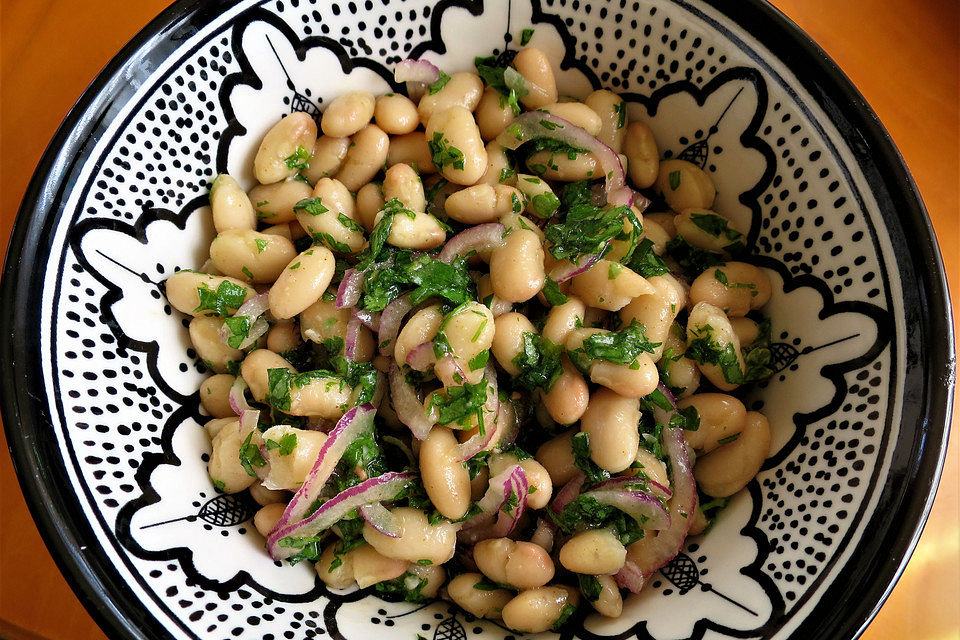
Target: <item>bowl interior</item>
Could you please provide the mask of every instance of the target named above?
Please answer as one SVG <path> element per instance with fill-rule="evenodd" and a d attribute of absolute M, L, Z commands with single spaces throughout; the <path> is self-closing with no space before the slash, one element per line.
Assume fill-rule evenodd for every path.
<path fill-rule="evenodd" d="M 907 245 L 886 184 L 844 127 L 850 124 L 774 53 L 770 39 L 785 27 L 763 7 L 746 2 L 743 16 L 711 3 L 566 1 L 330 3 L 282 0 L 237 3 L 222 11 L 177 4 L 116 62 L 80 112 L 108 114 L 91 124 L 97 135 L 65 146 L 74 162 L 42 179 L 61 179 L 62 190 L 35 201 L 46 222 L 37 272 L 41 287 L 16 299 L 37 305 L 17 321 L 40 326 L 39 340 L 19 347 L 36 356 L 27 375 L 49 420 L 43 454 L 50 462 L 43 478 L 62 484 L 75 524 L 77 538 L 93 540 L 98 575 L 89 598 L 128 602 L 125 613 L 101 615 L 143 637 L 210 638 L 369 637 L 384 626 L 399 638 L 510 637 L 511 631 L 437 603 L 425 607 L 383 601 L 363 592 L 329 592 L 310 567 L 273 564 L 249 520 L 256 507 L 248 497 L 218 495 L 204 470 L 209 448 L 196 390 L 206 374 L 189 345 L 185 321 L 165 303 L 158 283 L 179 268 L 199 268 L 213 236 L 206 196 L 213 175 L 227 171 L 250 187 L 252 159 L 263 133 L 285 113 L 304 110 L 316 115 L 336 96 L 350 89 L 393 90 L 392 65 L 406 57 L 426 57 L 448 72 L 472 69 L 474 57 L 514 46 L 523 29 L 534 28 L 531 42 L 552 57 L 562 93 L 579 97 L 600 86 L 623 93 L 630 117 L 650 124 L 662 154 L 694 161 L 710 173 L 719 189 L 716 208 L 747 232 L 754 260 L 770 277 L 774 377 L 751 390 L 748 405 L 768 415 L 773 433 L 772 455 L 755 481 L 733 499 L 708 534 L 694 537 L 641 595 L 630 597 L 617 621 L 586 615 L 578 637 L 703 637 L 788 637 L 817 611 L 827 622 L 816 637 L 852 635 L 867 613 L 836 622 L 837 594 L 860 563 L 885 563 L 887 583 L 902 558 L 875 557 L 881 537 L 868 533 L 880 506 L 904 502 L 885 493 L 894 474 L 908 473 L 921 510 L 880 532 L 908 547 L 935 474 L 939 439 L 935 419 L 929 448 L 916 450 L 922 422 L 902 404 L 908 394 L 943 409 L 949 396 L 930 399 L 921 359 L 905 330 L 910 316 L 927 332 L 917 291 L 932 293 L 931 315 L 945 304 L 911 265 L 920 250 Z M 922 210 L 912 192 L 898 195 Z M 138 80 L 124 85 L 124 69 Z"/>

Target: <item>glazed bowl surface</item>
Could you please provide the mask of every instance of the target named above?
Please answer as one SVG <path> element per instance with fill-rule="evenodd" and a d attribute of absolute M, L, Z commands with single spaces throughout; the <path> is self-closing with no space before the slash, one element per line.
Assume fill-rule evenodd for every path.
<path fill-rule="evenodd" d="M 907 561 L 930 507 L 945 449 L 954 360 L 948 296 L 936 241 L 915 186 L 886 132 L 851 83 L 798 28 L 764 2 L 527 0 L 461 1 L 180 0 L 144 29 L 102 72 L 70 113 L 42 160 L 21 208 L 5 264 L 0 306 L 6 337 L 0 355 L 8 380 L 1 391 L 4 423 L 25 494 L 47 543 L 74 589 L 110 636 L 125 638 L 361 638 L 506 639 L 519 635 L 439 602 L 424 606 L 383 601 L 366 591 L 328 591 L 310 567 L 272 563 L 250 519 L 256 507 L 248 497 L 219 495 L 205 471 L 209 451 L 197 389 L 205 371 L 190 346 L 185 323 L 166 303 L 159 283 L 177 269 L 201 266 L 212 237 L 207 194 L 212 177 L 226 171 L 251 186 L 251 159 L 264 132 L 281 116 L 299 110 L 317 116 L 334 97 L 350 89 L 397 90 L 392 65 L 404 58 L 428 58 L 447 72 L 472 69 L 474 57 L 514 47 L 525 29 L 553 61 L 561 92 L 579 97 L 600 86 L 623 94 L 631 118 L 649 123 L 663 155 L 691 160 L 707 170 L 719 188 L 716 209 L 744 228 L 754 262 L 770 276 L 774 376 L 750 391 L 748 405 L 769 415 L 773 437 L 771 454 L 757 478 L 733 499 L 707 534 L 693 537 L 640 595 L 628 598 L 619 620 L 586 615 L 561 634 L 565 638 L 853 638 L 867 625 Z"/>

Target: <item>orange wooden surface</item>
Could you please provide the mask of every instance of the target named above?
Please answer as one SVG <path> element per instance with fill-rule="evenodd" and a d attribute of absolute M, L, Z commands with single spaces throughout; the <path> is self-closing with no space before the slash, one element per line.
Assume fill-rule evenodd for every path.
<path fill-rule="evenodd" d="M 777 5 L 811 35 L 855 82 L 892 134 L 919 185 L 937 230 L 955 297 L 960 295 L 958 216 L 960 209 L 960 124 L 958 120 L 960 61 L 960 11 L 956 0 L 774 0 Z M 34 167 L 61 119 L 95 74 L 123 44 L 169 3 L 164 0 L 0 0 L 0 252 L 5 252 L 16 209 Z M 0 638 L 99 639 L 104 637 L 67 586 L 44 547 L 25 506 L 7 454 L 0 451 Z M 951 444 L 947 467 L 932 514 L 917 551 L 892 595 L 864 636 L 869 640 L 909 638 L 916 640 L 956 640 L 960 635 L 960 511 L 957 436 Z M 0 431 L 0 447 L 7 448 Z"/>

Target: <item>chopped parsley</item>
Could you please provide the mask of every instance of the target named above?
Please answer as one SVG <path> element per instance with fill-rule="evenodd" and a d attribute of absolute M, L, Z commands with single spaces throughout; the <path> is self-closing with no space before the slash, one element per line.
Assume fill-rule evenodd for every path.
<path fill-rule="evenodd" d="M 508 167 L 505 167 L 500 170 L 498 181 L 500 183 L 506 183 L 512 178 L 516 176 L 516 171 Z"/>
<path fill-rule="evenodd" d="M 555 631 L 559 631 L 560 629 L 576 611 L 576 607 L 571 604 L 565 604 L 556 622 L 552 625 L 551 630 Z"/>
<path fill-rule="evenodd" d="M 560 205 L 559 199 L 551 192 L 547 191 L 533 196 L 531 203 L 534 212 L 538 217 L 545 218 L 549 218 L 556 212 Z"/>
<path fill-rule="evenodd" d="M 287 433 L 281 437 L 279 441 L 268 439 L 265 442 L 265 446 L 268 451 L 278 450 L 278 453 L 282 456 L 290 455 L 294 450 L 297 444 L 297 437 L 296 433 Z"/>
<path fill-rule="evenodd" d="M 550 509 L 544 510 L 565 534 L 571 534 L 584 529 L 610 528 L 626 547 L 644 537 L 643 525 L 647 518 L 640 516 L 643 522 L 639 522 L 628 514 L 612 506 L 600 503 L 592 496 L 582 494 L 563 507 L 558 516 Z M 646 481 L 638 478 L 637 485 L 644 485 Z"/>
<path fill-rule="evenodd" d="M 330 210 L 322 204 L 322 199 L 319 197 L 311 197 L 298 201 L 293 208 L 294 212 L 303 211 L 312 216 L 317 216 L 328 212 Z"/>
<path fill-rule="evenodd" d="M 470 371 L 476 371 L 484 368 L 489 360 L 490 350 L 483 350 L 469 360 L 468 364 Z"/>
<path fill-rule="evenodd" d="M 741 238 L 742 234 L 735 230 L 729 227 L 728 221 L 723 217 L 713 213 L 690 213 L 690 219 L 693 224 L 710 235 L 718 238 L 722 236 L 731 241 L 735 241 Z"/>
<path fill-rule="evenodd" d="M 482 468 L 489 468 L 489 458 L 492 452 L 485 450 L 476 454 L 464 463 L 469 472 L 469 476 L 471 480 L 475 479 Z"/>
<path fill-rule="evenodd" d="M 600 482 L 609 478 L 610 474 L 606 471 L 598 466 L 590 457 L 590 446 L 589 435 L 583 431 L 574 435 L 571 440 L 572 453 L 575 466 L 583 472 L 591 483 Z"/>
<path fill-rule="evenodd" d="M 678 263 L 684 275 L 692 280 L 708 269 L 725 263 L 722 255 L 695 247 L 688 242 L 679 234 L 667 243 L 666 248 L 667 253 Z"/>
<path fill-rule="evenodd" d="M 617 115 L 617 123 L 616 128 L 621 129 L 625 126 L 626 122 L 626 118 L 627 112 L 626 103 L 622 100 L 614 104 L 614 111 Z"/>
<path fill-rule="evenodd" d="M 758 293 L 756 285 L 752 283 L 744 283 L 738 282 L 730 283 L 725 273 L 720 269 L 715 269 L 714 274 L 714 278 L 726 288 L 742 288 L 751 289 L 750 293 L 754 297 L 758 295 Z"/>
<path fill-rule="evenodd" d="M 254 467 L 260 468 L 266 465 L 266 461 L 260 451 L 258 446 L 251 441 L 254 431 L 251 431 L 246 437 L 239 449 L 239 460 L 242 466 L 248 475 L 255 478 L 257 477 Z"/>
<path fill-rule="evenodd" d="M 644 238 L 638 245 L 627 263 L 628 268 L 645 278 L 661 275 L 669 272 L 662 258 L 655 253 L 653 241 L 648 238 Z"/>
<path fill-rule="evenodd" d="M 241 271 L 248 279 L 253 280 L 255 279 L 254 275 L 246 266 L 242 266 Z"/>
<path fill-rule="evenodd" d="M 513 383 L 531 391 L 540 388 L 548 392 L 562 373 L 562 366 L 560 356 L 560 348 L 549 340 L 535 333 L 525 332 L 522 337 L 522 348 L 512 361 L 519 371 L 513 378 Z"/>
<path fill-rule="evenodd" d="M 717 440 L 717 444 L 722 445 L 734 442 L 740 437 L 741 433 L 736 433 Z"/>
<path fill-rule="evenodd" d="M 582 346 L 572 351 L 568 352 L 572 361 L 581 369 L 587 369 L 590 361 L 601 360 L 623 365 L 632 365 L 641 353 L 654 353 L 656 348 L 662 343 L 653 343 L 645 338 L 645 326 L 634 318 L 629 325 L 617 331 L 599 332 L 587 337 L 584 341 Z"/>
<path fill-rule="evenodd" d="M 197 289 L 199 304 L 194 313 L 206 311 L 212 311 L 213 315 L 228 316 L 242 305 L 247 295 L 247 288 L 225 280 L 218 285 L 217 289 L 213 289 L 205 282 L 200 284 Z"/>
<path fill-rule="evenodd" d="M 456 147 L 451 146 L 448 139 L 445 137 L 443 132 L 438 131 L 434 133 L 432 140 L 428 140 L 428 146 L 430 150 L 433 164 L 440 170 L 445 166 L 450 165 L 456 170 L 464 170 L 464 155 L 462 151 Z"/>
<path fill-rule="evenodd" d="M 258 254 L 263 252 L 269 243 L 267 239 L 257 238 L 255 240 L 255 246 L 256 244 Z"/>
<path fill-rule="evenodd" d="M 317 370 L 295 374 L 284 367 L 268 369 L 268 387 L 266 398 L 267 403 L 279 411 L 288 412 L 291 407 L 290 388 L 301 389 L 313 380 L 329 378 L 327 385 L 339 385 L 346 384 L 346 381 L 337 378 L 333 372 L 326 370 Z"/>
<path fill-rule="evenodd" d="M 458 258 L 448 264 L 427 253 L 413 252 L 409 250 L 392 250 L 382 264 L 368 271 L 364 276 L 363 285 L 364 294 L 360 307 L 373 311 L 379 311 L 411 287 L 409 300 L 416 305 L 431 297 L 438 297 L 455 304 L 461 304 L 473 299 L 474 284 L 469 274 L 465 258 Z"/>
<path fill-rule="evenodd" d="M 709 325 L 695 327 L 693 331 L 694 339 L 688 345 L 684 356 L 702 364 L 711 364 L 719 367 L 726 381 L 731 384 L 743 384 L 745 380 L 744 373 L 741 369 L 735 347 L 732 342 L 723 346 L 713 338 L 713 327 Z"/>
<path fill-rule="evenodd" d="M 558 306 L 564 304 L 569 301 L 569 298 L 560 292 L 558 283 L 547 275 L 542 291 L 544 297 L 549 305 L 554 306 Z"/>
<path fill-rule="evenodd" d="M 298 171 L 308 169 L 312 156 L 310 152 L 302 146 L 298 146 L 295 152 L 284 159 L 284 162 L 289 169 L 293 169 Z"/>
<path fill-rule="evenodd" d="M 249 336 L 249 332 L 252 326 L 254 319 L 249 316 L 243 315 L 224 318 L 224 323 L 230 331 L 231 335 L 227 339 L 227 345 L 234 349 L 239 349 L 244 340 Z"/>
<path fill-rule="evenodd" d="M 394 216 L 401 214 L 415 220 L 416 214 L 405 207 L 399 199 L 394 198 L 384 204 L 380 221 L 376 224 L 370 236 L 368 247 L 359 255 L 359 261 L 355 269 L 365 270 L 380 257 L 392 230 Z"/>
<path fill-rule="evenodd" d="M 618 207 L 603 209 L 588 203 L 578 203 L 569 208 L 563 221 L 548 225 L 545 230 L 545 235 L 550 244 L 548 250 L 554 258 L 574 260 L 582 256 L 606 253 L 611 241 L 622 232 L 623 226 L 622 218 L 627 207 Z"/>
<path fill-rule="evenodd" d="M 429 95 L 434 95 L 440 91 L 450 80 L 451 78 L 448 74 L 441 70 L 437 80 L 429 86 L 428 91 Z"/>
<path fill-rule="evenodd" d="M 587 600 L 591 602 L 595 602 L 599 599 L 603 589 L 602 585 L 595 575 L 578 574 L 578 579 L 580 588 Z"/>
<path fill-rule="evenodd" d="M 681 174 L 680 170 L 676 170 L 668 173 L 668 180 L 670 188 L 675 191 L 679 188 L 681 181 Z"/>
<path fill-rule="evenodd" d="M 510 105 L 515 116 L 520 114 L 521 110 L 518 101 L 519 97 L 516 91 L 507 86 L 504 77 L 505 70 L 512 58 L 508 59 L 503 55 L 501 59 L 491 56 L 489 57 L 476 57 L 474 62 L 478 75 L 490 86 L 497 90 L 501 94 L 500 107 L 504 108 Z"/>
<path fill-rule="evenodd" d="M 429 404 L 426 408 L 428 412 L 437 409 L 437 423 L 443 425 L 454 423 L 460 427 L 472 428 L 471 418 L 476 417 L 477 423 L 483 433 L 483 407 L 487 400 L 488 386 L 486 380 L 473 384 L 466 382 L 461 386 L 452 386 L 433 394 Z"/>
<path fill-rule="evenodd" d="M 520 45 L 525 46 L 529 43 L 535 31 L 533 28 L 526 28 L 521 31 Z"/>

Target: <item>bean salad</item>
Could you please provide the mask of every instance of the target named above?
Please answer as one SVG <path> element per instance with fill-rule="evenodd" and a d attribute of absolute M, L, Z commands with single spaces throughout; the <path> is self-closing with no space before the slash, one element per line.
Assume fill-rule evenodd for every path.
<path fill-rule="evenodd" d="M 253 520 L 272 559 L 311 563 L 330 589 L 371 588 L 383 598 L 422 602 L 439 597 L 521 633 L 558 629 L 581 609 L 617 618 L 626 592 L 639 592 L 652 574 L 678 554 L 686 537 L 706 531 L 722 507 L 757 474 L 771 447 L 768 420 L 735 396 L 738 391 L 770 375 L 769 322 L 760 312 L 772 294 L 766 273 L 747 262 L 743 231 L 714 209 L 718 186 L 696 163 L 661 158 L 653 132 L 643 121 L 630 119 L 622 97 L 601 88 L 580 99 L 559 94 L 551 62 L 542 51 L 530 46 L 475 60 L 475 71 L 448 74 L 424 60 L 404 60 L 394 69 L 407 94 L 349 91 L 329 101 L 318 122 L 300 111 L 285 116 L 264 135 L 253 163 L 254 186 L 220 174 L 209 189 L 215 235 L 205 265 L 173 274 L 164 286 L 170 305 L 188 316 L 192 346 L 211 373 L 198 390 L 212 447 L 207 471 L 219 492 L 248 492 L 262 507 Z"/>

